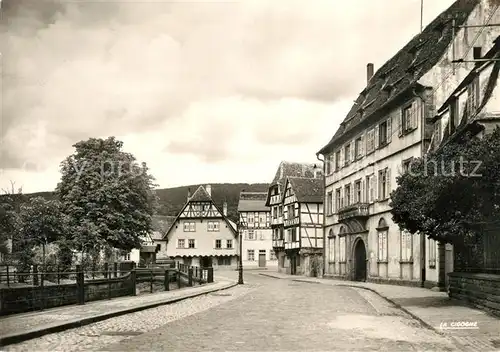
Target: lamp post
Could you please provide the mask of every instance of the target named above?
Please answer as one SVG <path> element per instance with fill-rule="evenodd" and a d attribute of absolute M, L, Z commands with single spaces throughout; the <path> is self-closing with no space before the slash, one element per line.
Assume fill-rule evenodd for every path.
<path fill-rule="evenodd" d="M 238 227 L 239 237 L 239 249 L 238 268 L 238 284 L 242 285 L 243 283 L 244 285 L 243 278 L 243 273 L 242 254 L 242 233 L 243 231 L 241 227 L 241 222 Z"/>

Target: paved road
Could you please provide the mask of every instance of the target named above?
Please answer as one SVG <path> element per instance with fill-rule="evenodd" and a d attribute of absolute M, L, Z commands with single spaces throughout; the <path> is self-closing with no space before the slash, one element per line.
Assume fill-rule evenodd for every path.
<path fill-rule="evenodd" d="M 171 305 L 108 320 L 103 322 L 61 333 L 54 334 L 17 345 L 8 346 L 7 351 L 49 350 L 54 351 L 94 351 L 98 350 L 115 351 L 345 351 L 373 350 L 396 351 L 455 350 L 448 339 L 429 330 L 391 306 L 380 297 L 366 290 L 274 279 L 248 273 L 246 277 L 246 284 L 223 292 L 231 296 L 208 295 Z"/>

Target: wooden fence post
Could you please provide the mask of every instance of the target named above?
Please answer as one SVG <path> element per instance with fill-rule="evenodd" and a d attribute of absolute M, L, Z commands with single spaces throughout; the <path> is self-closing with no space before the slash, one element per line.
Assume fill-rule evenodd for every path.
<path fill-rule="evenodd" d="M 7 283 L 7 287 L 11 286 L 10 285 L 9 272 L 9 265 L 7 265 L 6 268 Z"/>
<path fill-rule="evenodd" d="M 169 271 L 170 270 L 166 269 L 164 275 L 164 283 L 165 291 L 169 291 L 170 279 Z"/>
<path fill-rule="evenodd" d="M 104 278 L 108 279 L 106 278 L 108 278 L 109 265 L 106 261 L 106 263 L 104 263 Z"/>
<path fill-rule="evenodd" d="M 118 276 L 118 263 L 116 262 L 115 261 L 113 265 L 114 277 L 117 278 Z"/>
<path fill-rule="evenodd" d="M 176 272 L 177 278 L 177 282 L 179 290 L 180 289 L 182 285 L 181 280 L 181 272 L 179 271 Z"/>
<path fill-rule="evenodd" d="M 134 267 L 130 273 L 131 285 L 131 294 L 132 296 L 136 296 L 137 295 L 136 290 L 136 270 Z"/>
<path fill-rule="evenodd" d="M 84 276 L 83 269 L 81 265 L 76 265 L 76 276 L 77 290 L 78 304 L 82 305 L 85 304 L 85 293 L 84 280 Z"/>
<path fill-rule="evenodd" d="M 193 286 L 193 269 L 194 268 L 190 267 L 188 269 L 188 286 L 191 287 Z"/>
<path fill-rule="evenodd" d="M 34 286 L 38 286 L 38 281 L 39 283 L 38 276 L 38 267 L 35 263 L 33 266 L 33 284 Z"/>
<path fill-rule="evenodd" d="M 153 269 L 151 269 L 151 273 L 150 280 L 151 278 L 150 285 L 150 293 L 153 293 L 154 287 L 154 276 Z"/>
<path fill-rule="evenodd" d="M 45 276 L 45 272 L 42 271 L 40 274 L 40 307 L 42 311 L 45 307 L 45 301 L 44 286 Z M 43 269 L 46 270 L 46 269 L 45 265 Z"/>
<path fill-rule="evenodd" d="M 57 271 L 57 282 L 59 286 L 60 284 L 60 270 L 61 270 L 59 265 L 58 264 L 56 269 Z"/>
<path fill-rule="evenodd" d="M 208 269 L 207 278 L 207 283 L 213 283 L 213 267 L 209 267 Z"/>

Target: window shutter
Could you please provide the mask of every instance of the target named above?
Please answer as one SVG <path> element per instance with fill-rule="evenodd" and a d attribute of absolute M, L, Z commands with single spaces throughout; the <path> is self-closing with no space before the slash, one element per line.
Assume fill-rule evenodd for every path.
<path fill-rule="evenodd" d="M 420 114 L 419 113 L 419 104 L 416 102 L 415 101 L 412 105 L 411 124 L 411 128 L 413 129 L 418 127 L 418 119 Z"/>
<path fill-rule="evenodd" d="M 361 157 L 364 156 L 364 147 L 365 135 L 361 135 L 360 150 L 360 155 Z"/>
<path fill-rule="evenodd" d="M 374 201 L 378 201 L 379 196 L 380 194 L 379 190 L 380 186 L 378 182 L 378 175 L 375 173 L 374 172 L 373 179 L 373 183 L 374 197 Z"/>
<path fill-rule="evenodd" d="M 387 193 L 386 198 L 389 198 L 390 194 L 392 190 L 391 183 L 392 185 L 391 176 L 391 169 L 389 168 L 387 168 L 386 178 L 387 180 Z"/>
<path fill-rule="evenodd" d="M 374 130 L 374 136 L 373 134 L 375 148 L 376 150 L 379 146 L 379 126 L 377 125 Z"/>
<path fill-rule="evenodd" d="M 429 119 L 434 117 L 436 113 L 435 105 L 434 100 L 434 93 L 429 93 L 425 102 L 425 117 Z"/>
<path fill-rule="evenodd" d="M 387 121 L 387 143 L 390 143 L 392 139 L 392 115 Z"/>
<path fill-rule="evenodd" d="M 339 159 L 340 161 L 339 169 L 340 168 L 343 166 L 344 162 L 344 150 L 342 150 L 342 147 L 339 151 L 340 157 Z"/>
<path fill-rule="evenodd" d="M 340 207 L 342 208 L 344 205 L 344 189 L 342 186 L 340 189 Z"/>
<path fill-rule="evenodd" d="M 365 202 L 365 181 L 363 178 L 361 181 L 361 195 L 359 201 L 361 203 Z"/>
<path fill-rule="evenodd" d="M 402 109 L 400 114 L 399 117 L 398 132 L 398 136 L 401 137 L 403 136 L 403 132 L 404 116 L 404 109 Z"/>
<path fill-rule="evenodd" d="M 382 248 L 383 241 L 381 235 L 382 237 L 382 233 L 380 231 L 378 234 L 378 253 L 377 257 L 379 261 L 383 260 L 382 256 L 383 254 L 383 246 Z"/>
<path fill-rule="evenodd" d="M 354 162 L 356 157 L 355 152 L 355 140 L 353 140 L 350 145 L 351 161 L 352 162 Z"/>

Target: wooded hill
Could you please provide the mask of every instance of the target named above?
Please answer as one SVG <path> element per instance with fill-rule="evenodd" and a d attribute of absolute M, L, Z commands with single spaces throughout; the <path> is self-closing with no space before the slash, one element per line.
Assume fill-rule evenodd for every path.
<path fill-rule="evenodd" d="M 257 184 L 235 183 L 237 184 L 226 183 L 221 184 L 211 184 L 212 191 L 212 197 L 217 206 L 222 210 L 222 205 L 225 200 L 228 205 L 228 216 L 235 222 L 238 218 L 237 209 L 240 192 L 244 190 L 251 192 L 267 192 L 268 184 L 261 183 Z M 199 184 L 171 188 L 157 189 L 156 191 L 158 195 L 160 208 L 157 215 L 176 216 L 187 201 L 188 189 L 193 194 L 199 186 Z M 54 192 L 39 192 L 35 193 L 13 195 L 17 199 L 16 203 L 22 203 L 34 197 L 40 196 L 46 199 L 56 199 Z"/>

